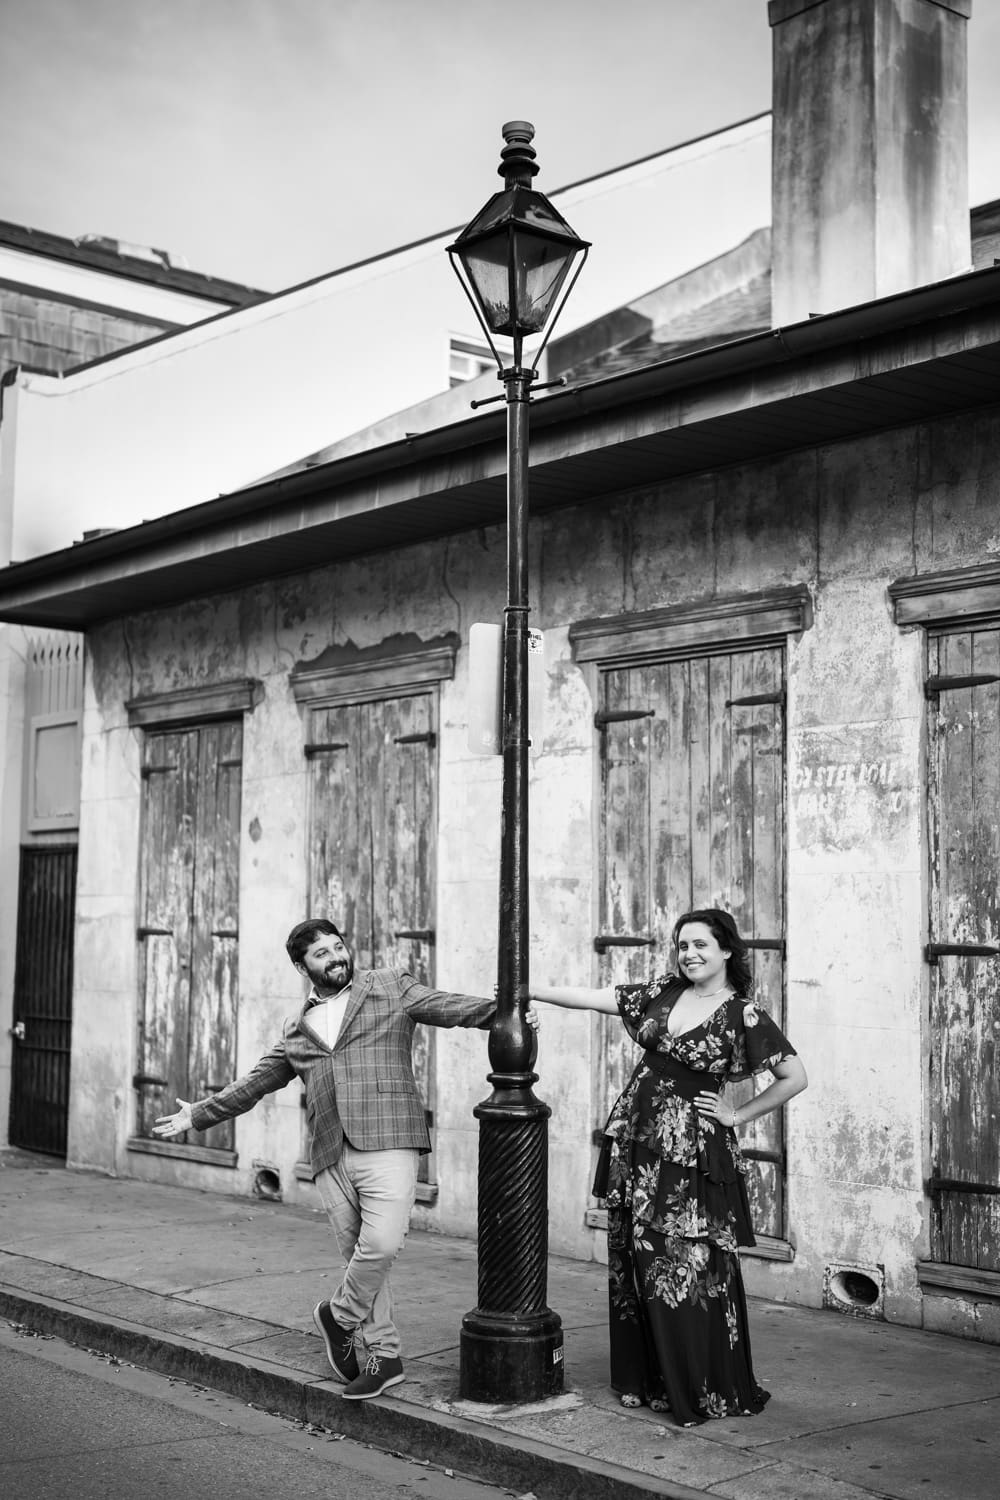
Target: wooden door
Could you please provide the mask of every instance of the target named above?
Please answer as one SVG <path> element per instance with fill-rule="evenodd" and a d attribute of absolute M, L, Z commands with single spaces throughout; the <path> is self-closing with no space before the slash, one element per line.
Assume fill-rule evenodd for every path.
<path fill-rule="evenodd" d="M 1000 627 L 994 625 L 931 636 L 929 640 L 929 757 L 930 1029 L 929 1092 L 932 1173 L 929 1183 L 932 1260 L 993 1273 L 1000 1269 L 1000 905 Z"/>
<path fill-rule="evenodd" d="M 13 1045 L 9 1129 L 10 1144 L 24 1149 L 65 1156 L 67 1140 L 77 848 L 73 846 L 22 847 L 19 879 L 13 1015 Z"/>
<path fill-rule="evenodd" d="M 310 865 L 310 914 L 329 917 L 343 932 L 360 967 L 402 967 L 426 984 L 433 984 L 436 794 L 436 697 L 427 692 L 312 710 L 312 742 L 306 747 L 311 766 Z M 417 1026 L 414 1041 L 414 1069 L 432 1128 L 434 1091 L 433 1028 Z M 421 1164 L 422 1181 L 430 1180 L 431 1164 L 425 1156 Z"/>
<path fill-rule="evenodd" d="M 602 983 L 636 982 L 675 967 L 670 937 L 675 919 L 686 910 L 714 905 L 730 911 L 752 947 L 755 985 L 759 998 L 780 1025 L 784 1025 L 784 653 L 778 645 L 602 670 L 597 720 L 602 744 L 601 878 L 598 947 Z M 780 1111 L 747 1126 L 741 1141 L 754 1166 L 747 1184 L 759 1233 L 779 1239 L 784 1233 L 784 1144 Z M 596 1114 L 601 1125 L 635 1064 L 637 1054 L 616 1018 L 602 1018 Z M 750 1097 L 752 1082 L 739 1087 L 737 1098 Z"/>
<path fill-rule="evenodd" d="M 221 1088 L 235 1076 L 238 981 L 238 904 L 242 723 L 237 721 L 146 734 L 142 772 L 144 795 L 140 926 L 138 931 L 143 998 L 139 1040 L 140 1067 L 135 1080 L 139 1102 L 138 1135 L 149 1138 L 155 1118 L 176 1109 L 175 1098 L 198 1099 Z M 232 1150 L 233 1122 L 228 1120 L 206 1132 L 188 1132 L 188 1145 L 213 1150 Z"/>

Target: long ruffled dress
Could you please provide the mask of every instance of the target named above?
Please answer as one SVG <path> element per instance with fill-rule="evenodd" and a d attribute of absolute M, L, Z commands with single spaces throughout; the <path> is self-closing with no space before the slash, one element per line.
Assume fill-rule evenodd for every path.
<path fill-rule="evenodd" d="M 741 1155 L 734 1131 L 698 1113 L 692 1101 L 699 1092 L 767 1070 L 795 1051 L 761 1006 L 729 996 L 702 1025 L 672 1038 L 667 1017 L 688 982 L 670 974 L 646 984 L 618 986 L 616 998 L 623 1025 L 645 1053 L 609 1115 L 593 1191 L 607 1202 L 608 1224 L 611 1384 L 616 1391 L 667 1403 L 674 1421 L 683 1424 L 761 1411 L 769 1396 L 753 1374 L 746 1304 L 737 1247 L 755 1245 Z"/>

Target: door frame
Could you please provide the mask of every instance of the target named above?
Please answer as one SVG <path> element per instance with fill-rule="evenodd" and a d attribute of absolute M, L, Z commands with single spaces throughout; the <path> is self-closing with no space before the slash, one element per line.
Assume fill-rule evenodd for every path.
<path fill-rule="evenodd" d="M 926 1102 L 929 1169 L 924 1181 L 929 1257 L 922 1265 L 921 1280 L 926 1284 L 947 1284 L 1000 1296 L 1000 1269 L 983 1266 L 978 1261 L 946 1257 L 944 1241 L 958 1229 L 960 1240 L 980 1213 L 992 1221 L 985 1234 L 995 1244 L 995 1225 L 1000 1215 L 1000 1179 L 985 1182 L 975 1164 L 966 1162 L 970 1177 L 959 1163 L 956 1176 L 950 1176 L 941 1156 L 941 1138 L 945 1133 L 947 1085 L 963 1087 L 976 1070 L 959 1067 L 947 1078 L 933 1065 L 949 1051 L 950 1027 L 941 1025 L 942 997 L 949 1006 L 956 997 L 942 968 L 964 964 L 967 973 L 950 981 L 959 993 L 966 990 L 973 995 L 995 987 L 1000 959 L 996 933 L 985 934 L 980 923 L 973 933 L 963 935 L 943 926 L 947 898 L 942 867 L 942 835 L 957 830 L 943 816 L 959 799 L 945 795 L 941 777 L 941 754 L 945 744 L 939 733 L 942 693 L 969 693 L 968 712 L 977 716 L 981 705 L 972 700 L 978 689 L 997 691 L 1000 680 L 1000 620 L 1000 616 L 932 627 L 925 631 L 925 696 L 928 706 L 925 724 L 927 891 L 927 921 L 929 940 L 924 953 L 927 966 L 927 1061 L 923 1083 Z M 942 672 L 942 642 L 980 635 L 992 636 L 992 662 L 971 660 L 960 672 Z M 1000 734 L 1000 706 L 994 706 L 989 735 L 994 744 Z M 990 1091 L 979 1082 L 968 1087 L 981 1092 L 982 1103 L 989 1109 Z M 975 1231 L 981 1244 L 984 1230 Z"/>
<path fill-rule="evenodd" d="M 370 648 L 332 647 L 323 653 L 323 664 L 296 668 L 290 675 L 291 690 L 304 720 L 303 750 L 308 759 L 313 742 L 311 730 L 314 709 L 341 707 L 428 692 L 432 695 L 435 732 L 440 718 L 440 684 L 454 679 L 459 636 L 451 632 L 424 642 L 414 635 L 395 637 Z M 439 906 L 436 856 L 439 828 L 439 762 L 436 758 L 432 780 L 434 857 L 431 884 L 435 918 Z M 416 1202 L 427 1205 L 436 1202 L 439 1188 L 435 1180 L 418 1182 Z M 308 1162 L 300 1159 L 295 1166 L 296 1177 L 302 1180 L 312 1179 L 312 1171 Z M 430 1063 L 429 1094 L 436 1095 L 436 1054 Z M 311 806 L 307 816 L 305 856 L 308 868 L 312 813 Z M 303 1109 L 303 1143 L 305 1130 Z"/>
<path fill-rule="evenodd" d="M 788 641 L 812 627 L 813 613 L 811 594 L 803 583 L 748 594 L 721 596 L 634 613 L 588 619 L 574 623 L 568 631 L 574 660 L 584 671 L 596 712 L 601 705 L 601 671 L 765 647 L 779 647 L 787 657 Z M 597 810 L 602 807 L 601 754 L 595 726 L 592 846 L 593 869 L 599 869 L 601 832 Z M 791 1239 L 757 1235 L 758 1245 L 745 1253 L 758 1258 L 789 1261 L 795 1257 Z M 584 1217 L 588 1227 L 606 1229 L 606 1211 L 590 1200 Z M 593 888 L 592 930 L 598 935 L 601 893 L 597 879 Z M 783 1193 L 785 1233 L 789 1219 L 790 1188 L 786 1172 Z M 592 1047 L 595 1058 L 600 1043 L 599 1022 L 592 1027 Z M 787 779 L 781 793 L 787 833 Z M 592 970 L 594 983 L 598 983 L 598 957 L 595 951 Z M 782 961 L 782 989 L 787 995 L 787 975 Z M 787 912 L 787 889 L 782 890 L 783 907 Z M 787 858 L 782 880 L 787 887 Z M 786 744 L 788 728 L 786 713 L 784 727 Z"/>
<path fill-rule="evenodd" d="M 13 1047 L 11 1067 L 8 1137 L 10 1144 L 21 1149 L 66 1158 L 69 1109 L 77 858 L 76 842 L 22 844 L 20 851 L 13 998 Z M 26 898 L 31 863 L 52 862 L 62 856 L 68 866 L 61 874 L 61 914 L 57 934 L 52 931 L 53 894 L 50 888 L 43 903 L 48 918 L 44 929 L 32 930 L 30 903 Z M 66 1014 L 53 1015 L 25 1009 L 25 973 L 37 951 L 31 937 L 60 939 L 56 948 L 45 953 L 42 965 L 48 970 L 47 994 L 53 990 L 52 979 L 56 978 Z M 44 1104 L 50 1116 L 47 1129 L 37 1117 L 37 1107 L 27 1112 L 23 1096 L 33 1082 L 42 1084 L 45 1092 Z M 50 1034 L 44 1046 L 32 1040 L 32 1030 L 51 1031 L 64 1025 L 65 1044 Z M 16 1031 L 20 1025 L 26 1029 L 23 1038 Z M 33 1117 L 22 1120 L 22 1112 Z"/>
<path fill-rule="evenodd" d="M 244 677 L 224 681 L 140 696 L 125 702 L 129 727 L 134 730 L 161 732 L 203 727 L 219 720 L 238 720 L 242 725 L 244 749 L 247 737 L 247 717 L 263 699 L 263 685 L 258 679 Z M 238 1163 L 238 1152 L 143 1136 L 133 1133 L 126 1140 L 127 1151 L 207 1163 L 228 1169 L 235 1169 Z M 140 926 L 141 864 L 136 865 L 136 930 Z M 138 1026 L 142 997 L 137 991 L 134 1033 L 138 1042 Z M 134 1078 L 142 1055 L 136 1049 L 132 1073 Z M 239 1045 L 234 1031 L 234 1049 Z"/>
<path fill-rule="evenodd" d="M 969 628 L 971 622 L 984 626 L 1000 622 L 1000 565 L 995 561 L 958 568 L 913 574 L 892 581 L 887 590 L 892 606 L 894 624 L 903 631 L 918 630 L 920 639 L 922 677 L 927 679 L 928 633 L 950 627 Z M 1000 1274 L 929 1260 L 931 1206 L 927 1189 L 934 1171 L 931 1156 L 931 1107 L 927 1061 L 921 1082 L 923 1123 L 925 1246 L 929 1256 L 916 1259 L 917 1284 L 933 1295 L 949 1295 L 973 1300 L 980 1294 L 992 1299 L 1000 1297 Z M 924 1058 L 930 1059 L 930 985 L 927 979 L 924 1001 Z M 924 879 L 928 876 L 931 828 L 925 818 L 923 834 L 925 846 Z M 929 959 L 928 898 L 922 940 L 924 960 Z M 926 721 L 923 732 L 925 786 L 930 738 Z M 929 704 L 925 689 L 924 708 Z"/>

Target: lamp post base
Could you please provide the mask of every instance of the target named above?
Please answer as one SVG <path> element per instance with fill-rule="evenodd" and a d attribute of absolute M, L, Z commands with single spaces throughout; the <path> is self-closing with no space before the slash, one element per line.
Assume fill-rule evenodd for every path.
<path fill-rule="evenodd" d="M 537 1318 L 521 1319 L 477 1311 L 466 1314 L 463 1320 L 460 1341 L 460 1395 L 462 1399 L 492 1404 L 526 1403 L 545 1399 L 562 1394 L 564 1378 L 562 1319 L 546 1308 Z"/>

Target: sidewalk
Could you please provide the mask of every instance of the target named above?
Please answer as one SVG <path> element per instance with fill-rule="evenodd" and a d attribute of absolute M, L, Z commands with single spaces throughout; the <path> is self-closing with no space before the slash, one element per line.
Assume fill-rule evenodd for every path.
<path fill-rule="evenodd" d="M 477 1269 L 474 1243 L 420 1232 L 411 1233 L 394 1276 L 407 1379 L 374 1402 L 343 1402 L 310 1315 L 335 1278 L 331 1236 L 322 1215 L 305 1209 L 66 1170 L 45 1158 L 0 1151 L 0 1317 L 199 1384 L 222 1388 L 253 1404 L 547 1500 L 628 1500 L 653 1494 L 683 1500 L 709 1495 L 735 1500 L 862 1500 L 886 1496 L 930 1500 L 992 1500 L 1000 1491 L 1000 1351 L 996 1347 L 754 1299 L 750 1304 L 755 1368 L 773 1398 L 763 1415 L 680 1430 L 648 1411 L 624 1413 L 607 1384 L 605 1272 L 600 1265 L 552 1257 L 547 1298 L 565 1328 L 566 1393 L 536 1407 L 484 1408 L 457 1400 L 460 1318 L 476 1304 Z"/>

